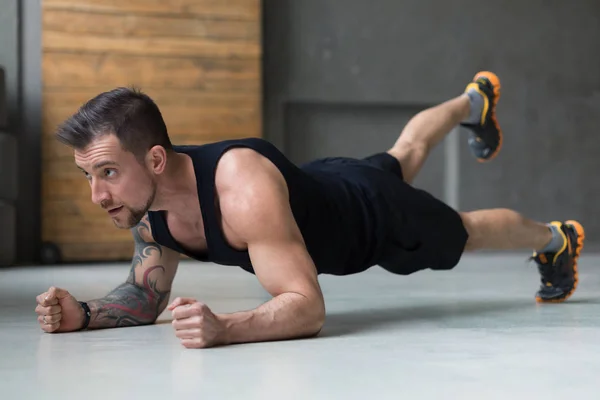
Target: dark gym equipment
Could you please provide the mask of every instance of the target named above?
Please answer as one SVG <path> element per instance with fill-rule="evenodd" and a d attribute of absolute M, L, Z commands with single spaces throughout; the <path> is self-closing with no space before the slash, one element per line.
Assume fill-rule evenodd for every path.
<path fill-rule="evenodd" d="M 17 179 L 16 140 L 11 136 L 5 133 L 0 132 L 0 266 L 12 265 L 15 261 L 16 251 L 16 215 L 15 202 L 17 198 Z"/>
<path fill-rule="evenodd" d="M 7 107 L 7 99 L 5 79 L 5 74 L 4 70 L 2 66 L 0 66 L 0 129 L 6 129 L 8 124 Z"/>
<path fill-rule="evenodd" d="M 15 261 L 16 253 L 16 211 L 15 204 L 18 195 L 17 190 L 17 142 L 14 136 L 1 131 L 6 129 L 7 124 L 6 93 L 5 76 L 3 68 L 0 65 L 0 179 L 0 266 L 12 265 Z"/>
<path fill-rule="evenodd" d="M 8 202 L 12 204 L 17 200 L 18 193 L 17 172 L 17 144 L 16 140 L 12 135 L 0 131 L 0 200 Z"/>
<path fill-rule="evenodd" d="M 16 252 L 16 240 L 15 236 L 16 226 L 16 211 L 14 205 L 4 201 L 0 200 L 0 266 L 7 266 L 11 265 L 15 262 Z"/>
<path fill-rule="evenodd" d="M 60 249 L 57 245 L 52 242 L 44 242 L 42 245 L 41 252 L 40 256 L 42 264 L 50 265 L 57 264 L 62 262 L 62 254 Z"/>

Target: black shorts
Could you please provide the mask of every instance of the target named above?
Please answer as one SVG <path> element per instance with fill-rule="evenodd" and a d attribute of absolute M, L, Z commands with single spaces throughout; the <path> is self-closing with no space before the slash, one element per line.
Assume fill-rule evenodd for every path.
<path fill-rule="evenodd" d="M 377 264 L 390 272 L 403 275 L 408 275 L 424 269 L 447 270 L 454 268 L 459 262 L 464 251 L 468 236 L 462 220 L 458 212 L 426 191 L 414 187 L 404 181 L 401 166 L 397 159 L 387 153 L 378 153 L 363 160 L 370 165 L 393 174 L 400 179 L 390 178 L 390 184 L 377 184 L 377 208 L 381 210 L 381 217 L 389 222 L 385 224 L 387 234 L 384 240 Z"/>

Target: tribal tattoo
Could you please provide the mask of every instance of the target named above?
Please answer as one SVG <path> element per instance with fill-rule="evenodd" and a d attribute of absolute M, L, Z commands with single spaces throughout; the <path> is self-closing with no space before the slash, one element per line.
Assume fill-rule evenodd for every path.
<path fill-rule="evenodd" d="M 158 252 L 159 257 L 162 256 L 162 247 L 156 243 L 145 241 L 142 235 L 151 236 L 151 234 L 147 219 L 143 218 L 137 226 L 132 229 L 135 245 L 135 250 L 132 264 L 132 272 L 138 266 L 142 264 L 144 260 L 151 256 L 153 251 Z"/>
<path fill-rule="evenodd" d="M 166 275 L 165 267 L 161 265 L 153 265 L 161 262 L 161 257 L 163 253 L 162 247 L 156 243 L 144 240 L 144 236 L 151 236 L 148 222 L 145 217 L 132 231 L 135 242 L 135 251 L 129 276 L 126 282 L 113 290 L 104 298 L 87 302 L 92 311 L 92 317 L 89 325 L 89 329 L 94 329 L 144 325 L 153 323 L 166 306 L 171 290 L 160 290 L 159 287 L 170 287 L 170 280 Z"/>

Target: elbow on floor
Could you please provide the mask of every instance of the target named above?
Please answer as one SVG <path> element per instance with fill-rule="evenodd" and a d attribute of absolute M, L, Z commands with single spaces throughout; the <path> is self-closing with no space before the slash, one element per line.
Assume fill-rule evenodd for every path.
<path fill-rule="evenodd" d="M 326 316 L 324 305 L 320 305 L 315 312 L 310 324 L 308 324 L 307 329 L 307 335 L 313 337 L 311 336 L 316 336 L 320 333 L 325 322 Z"/>

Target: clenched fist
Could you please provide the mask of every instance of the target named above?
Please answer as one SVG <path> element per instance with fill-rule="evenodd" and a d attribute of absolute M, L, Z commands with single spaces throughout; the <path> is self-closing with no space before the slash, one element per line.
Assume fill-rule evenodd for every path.
<path fill-rule="evenodd" d="M 226 344 L 226 329 L 224 325 L 212 312 L 208 306 L 190 298 L 177 298 L 167 307 L 172 312 L 173 320 L 172 324 L 176 332 L 176 336 L 181 339 L 182 344 L 187 348 L 206 348 Z"/>
<path fill-rule="evenodd" d="M 37 302 L 37 306 L 35 310 L 38 315 L 38 321 L 42 330 L 49 333 L 56 332 L 67 332 L 79 330 L 83 326 L 85 319 L 84 310 L 74 297 L 65 290 L 55 287 L 51 287 L 47 292 L 43 293 L 36 297 Z"/>

